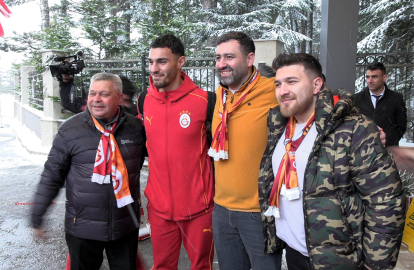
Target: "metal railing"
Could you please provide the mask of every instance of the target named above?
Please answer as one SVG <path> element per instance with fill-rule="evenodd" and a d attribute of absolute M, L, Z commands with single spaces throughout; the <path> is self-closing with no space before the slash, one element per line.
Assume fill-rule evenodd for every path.
<path fill-rule="evenodd" d="M 43 75 L 41 74 L 32 74 L 29 78 L 30 85 L 29 100 L 29 105 L 34 108 L 43 111 L 43 103 L 44 99 L 43 88 Z"/>
<path fill-rule="evenodd" d="M 402 93 L 406 102 L 408 111 L 408 129 L 405 136 L 409 142 L 414 141 L 414 100 L 414 53 L 374 53 L 372 54 L 357 54 L 356 65 L 356 75 L 357 79 L 355 83 L 356 92 L 361 91 L 366 85 L 365 74 L 368 65 L 376 61 L 383 62 L 387 69 L 388 77 L 387 85 L 391 89 Z M 75 76 L 75 84 L 77 88 L 76 96 L 80 96 L 82 85 L 86 91 L 89 87 L 89 80 L 95 74 L 101 72 L 109 72 L 125 76 L 131 80 L 137 88 L 137 94 L 147 88 L 149 79 L 148 61 L 144 54 L 140 58 L 127 60 L 107 60 L 85 61 L 86 66 L 81 74 Z M 204 57 L 200 58 L 187 58 L 187 61 L 183 68 L 187 74 L 199 87 L 208 91 L 215 91 L 218 81 L 216 78 L 215 59 L 212 57 Z M 30 78 L 30 106 L 42 110 L 43 104 L 42 76 L 33 74 Z M 19 98 L 17 91 L 16 98 Z"/>
<path fill-rule="evenodd" d="M 148 63 L 147 57 L 144 54 L 140 59 L 120 60 L 107 60 L 85 61 L 86 66 L 82 72 L 82 74 L 77 75 L 75 78 L 75 85 L 77 89 L 76 96 L 80 96 L 82 87 L 89 89 L 90 79 L 94 74 L 101 72 L 108 72 L 120 75 L 124 75 L 134 83 L 138 90 L 137 94 L 138 94 L 148 87 L 149 76 Z M 217 82 L 216 78 L 215 63 L 215 59 L 211 57 L 210 58 L 204 57 L 202 58 L 187 58 L 186 64 L 184 65 L 183 69 L 192 80 L 201 88 L 208 91 L 215 91 Z"/>

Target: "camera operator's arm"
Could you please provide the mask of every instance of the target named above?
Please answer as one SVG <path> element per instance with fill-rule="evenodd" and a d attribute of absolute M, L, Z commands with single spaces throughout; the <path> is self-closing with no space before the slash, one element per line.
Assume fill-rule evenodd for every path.
<path fill-rule="evenodd" d="M 84 103 L 83 99 L 78 97 L 72 99 L 71 101 L 71 91 L 72 87 L 74 87 L 73 79 L 70 75 L 64 74 L 62 74 L 62 82 L 61 80 L 59 85 L 60 89 L 60 92 L 61 104 L 63 108 L 70 111 L 74 113 L 78 113 L 82 112 L 82 107 Z"/>

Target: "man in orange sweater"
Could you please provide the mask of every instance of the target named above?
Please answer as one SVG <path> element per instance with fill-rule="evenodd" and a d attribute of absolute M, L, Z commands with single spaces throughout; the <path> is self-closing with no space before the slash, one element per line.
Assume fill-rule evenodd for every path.
<path fill-rule="evenodd" d="M 258 177 L 260 164 L 267 142 L 267 117 L 269 109 L 278 105 L 275 95 L 275 86 L 273 80 L 263 77 L 253 64 L 255 56 L 255 48 L 253 40 L 243 32 L 230 32 L 219 37 L 216 50 L 216 69 L 221 82 L 216 92 L 217 98 L 212 126 L 213 142 L 208 154 L 215 159 L 215 174 L 216 178 L 213 217 L 213 235 L 219 263 L 220 270 L 235 269 L 281 269 L 282 242 L 274 250 L 269 250 L 272 245 L 264 242 L 263 231 L 262 217 L 260 211 L 258 188 Z"/>

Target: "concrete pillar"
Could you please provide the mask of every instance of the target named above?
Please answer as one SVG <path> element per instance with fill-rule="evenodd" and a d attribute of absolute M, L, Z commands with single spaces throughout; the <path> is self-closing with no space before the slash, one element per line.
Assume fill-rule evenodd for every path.
<path fill-rule="evenodd" d="M 358 25 L 358 18 L 359 4 L 358 0 L 322 0 L 321 34 L 320 35 L 320 55 L 319 59 L 321 63 L 324 73 L 327 79 L 327 86 L 331 89 L 344 88 L 351 93 L 355 93 L 356 63 Z"/>
<path fill-rule="evenodd" d="M 273 61 L 279 54 L 284 53 L 284 43 L 278 40 L 254 40 L 256 50 L 255 55 L 255 59 L 254 64 L 257 68 L 259 64 L 259 63 L 263 63 L 269 66 L 271 66 Z"/>
<path fill-rule="evenodd" d="M 30 82 L 29 81 L 29 77 L 33 75 L 34 73 L 34 67 L 30 66 L 22 66 L 20 70 L 21 74 L 21 83 L 20 81 L 21 88 L 21 101 L 22 105 L 28 105 L 29 103 L 29 92 L 31 88 Z"/>
<path fill-rule="evenodd" d="M 53 78 L 51 74 L 49 69 L 45 69 L 47 70 L 43 73 L 43 89 L 44 97 L 43 108 L 44 116 L 41 120 L 41 146 L 51 146 L 53 142 L 54 137 L 57 132 L 59 125 L 59 121 L 63 116 L 62 111 L 62 107 L 59 102 L 55 102 L 47 96 L 51 96 L 60 97 L 59 90 L 59 82 Z M 47 50 L 42 52 L 42 60 L 43 66 L 49 66 L 52 62 L 53 57 L 58 56 L 66 55 L 66 53 L 61 51 L 53 50 Z"/>
<path fill-rule="evenodd" d="M 49 69 L 45 69 L 47 70 L 43 73 L 43 88 L 44 98 L 43 109 L 45 118 L 59 119 L 63 116 L 62 112 L 62 107 L 60 103 L 54 102 L 47 96 L 54 96 L 59 97 L 59 82 L 53 78 Z M 43 66 L 48 66 L 52 63 L 51 60 L 54 56 L 59 55 L 67 55 L 61 51 L 51 50 L 47 50 L 42 52 L 42 60 Z"/>

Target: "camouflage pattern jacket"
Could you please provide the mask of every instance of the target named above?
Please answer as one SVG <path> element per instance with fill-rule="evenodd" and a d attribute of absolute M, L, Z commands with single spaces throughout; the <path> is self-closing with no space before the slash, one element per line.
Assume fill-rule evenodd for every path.
<path fill-rule="evenodd" d="M 361 269 L 364 264 L 374 269 L 386 269 L 395 267 L 401 242 L 405 216 L 405 197 L 401 180 L 392 157 L 381 143 L 377 126 L 370 120 L 358 113 L 351 94 L 343 90 L 339 90 L 340 99 L 334 107 L 332 92 L 326 87 L 319 92 L 316 103 L 315 122 L 318 134 L 307 163 L 304 186 L 302 194 L 307 249 L 314 269 Z M 261 164 L 259 175 L 259 197 L 264 225 L 264 234 L 267 253 L 275 252 L 277 241 L 274 218 L 264 217 L 263 213 L 267 210 L 270 193 L 274 180 L 274 174 L 272 168 L 272 154 L 284 130 L 288 120 L 279 113 L 279 106 L 269 110 L 268 123 L 268 143 Z"/>

